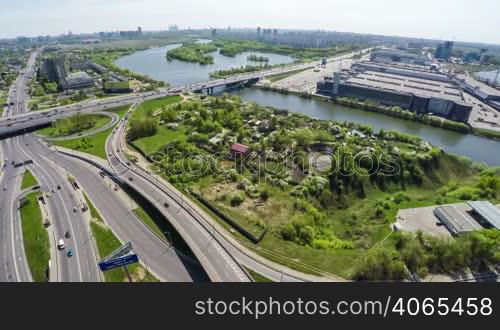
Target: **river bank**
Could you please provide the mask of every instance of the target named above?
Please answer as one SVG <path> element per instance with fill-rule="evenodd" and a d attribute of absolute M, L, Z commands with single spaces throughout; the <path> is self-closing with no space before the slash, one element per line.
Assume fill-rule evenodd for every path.
<path fill-rule="evenodd" d="M 370 112 L 380 113 L 388 116 L 410 121 L 415 121 L 427 125 L 464 134 L 471 134 L 497 141 L 500 141 L 500 132 L 490 131 L 492 130 L 474 128 L 469 125 L 462 123 L 449 120 L 435 116 L 421 115 L 416 114 L 397 107 L 388 107 L 352 99 L 344 98 L 332 99 L 329 97 L 308 93 L 301 93 L 284 89 L 261 85 L 255 85 L 251 87 L 287 95 L 293 95 L 310 99 L 315 99 L 340 105 L 354 108 Z"/>

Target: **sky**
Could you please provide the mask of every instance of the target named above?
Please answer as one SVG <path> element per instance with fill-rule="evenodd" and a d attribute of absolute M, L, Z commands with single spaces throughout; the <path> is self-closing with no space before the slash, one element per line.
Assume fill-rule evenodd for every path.
<path fill-rule="evenodd" d="M 2 2 L 0 12 L 0 38 L 10 38 L 18 36 L 57 35 L 70 32 L 77 33 L 123 30 L 135 30 L 139 25 L 144 30 L 166 30 L 170 24 L 176 24 L 182 28 L 232 27 L 294 29 L 319 29 L 339 31 L 415 37 L 442 40 L 473 41 L 500 44 L 500 0 L 494 0 L 301 0 L 101 0 L 0 0 Z"/>

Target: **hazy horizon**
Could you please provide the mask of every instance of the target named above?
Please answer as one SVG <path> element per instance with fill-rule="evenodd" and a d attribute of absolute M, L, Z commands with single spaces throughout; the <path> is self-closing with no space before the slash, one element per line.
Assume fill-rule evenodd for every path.
<path fill-rule="evenodd" d="M 251 28 L 255 27 L 303 30 L 325 30 L 430 39 L 500 44 L 498 11 L 500 6 L 495 0 L 483 0 L 478 4 L 471 1 L 459 0 L 443 0 L 439 1 L 423 0 L 410 6 L 396 0 L 375 1 L 359 0 L 331 0 L 327 2 L 318 0 L 301 1 L 295 0 L 276 0 L 272 2 L 260 0 L 235 4 L 234 1 L 220 0 L 215 3 L 209 3 L 198 0 L 169 1 L 153 0 L 109 0 L 104 2 L 97 0 L 88 0 L 84 1 L 72 0 L 59 1 L 21 0 L 4 4 L 0 17 L 0 38 L 13 38 L 19 36 L 60 35 L 71 31 L 76 34 L 104 31 L 135 30 L 140 25 L 144 31 L 166 30 L 170 24 L 175 24 L 182 28 L 191 28 L 196 29 L 214 27 Z"/>

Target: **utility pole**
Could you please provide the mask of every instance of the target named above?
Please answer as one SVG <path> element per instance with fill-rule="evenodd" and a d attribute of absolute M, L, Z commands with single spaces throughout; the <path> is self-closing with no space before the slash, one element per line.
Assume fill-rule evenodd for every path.
<path fill-rule="evenodd" d="M 123 268 L 128 278 L 129 282 L 131 282 L 132 284 L 133 281 L 129 271 L 127 267 L 128 266 L 123 266 Z"/>

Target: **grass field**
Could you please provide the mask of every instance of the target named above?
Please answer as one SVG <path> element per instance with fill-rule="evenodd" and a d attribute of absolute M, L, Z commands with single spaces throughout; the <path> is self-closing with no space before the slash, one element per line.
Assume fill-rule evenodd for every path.
<path fill-rule="evenodd" d="M 186 138 L 186 133 L 184 129 L 180 127 L 176 130 L 172 130 L 167 128 L 163 126 L 159 126 L 157 132 L 154 136 L 142 138 L 135 141 L 134 142 L 139 148 L 147 154 L 150 154 L 158 151 L 161 147 L 170 142 L 177 139 L 177 140 L 184 141 Z"/>
<path fill-rule="evenodd" d="M 22 183 L 21 188 L 21 190 L 23 190 L 36 185 L 38 184 L 38 182 L 37 180 L 29 170 L 26 170 L 26 171 L 24 174 Z"/>
<path fill-rule="evenodd" d="M 109 129 L 91 136 L 86 137 L 79 139 L 63 141 L 58 141 L 54 142 L 55 145 L 63 147 L 74 150 L 76 150 L 97 156 L 101 158 L 106 159 L 107 157 L 105 149 L 105 146 L 107 138 L 114 128 L 113 127 Z M 128 110 L 130 106 L 124 106 L 108 110 L 118 114 L 122 118 Z"/>
<path fill-rule="evenodd" d="M 95 124 L 91 127 L 87 129 L 78 132 L 79 134 L 83 134 L 91 130 L 95 130 L 103 127 L 108 124 L 111 120 L 111 118 L 106 116 L 100 115 L 82 115 L 93 119 Z M 68 135 L 61 134 L 59 129 L 56 124 L 55 126 L 48 127 L 37 131 L 38 134 L 43 136 L 55 138 L 60 137 L 66 136 Z"/>
<path fill-rule="evenodd" d="M 170 96 L 163 98 L 144 102 L 138 106 L 136 110 L 134 111 L 133 118 L 140 118 L 147 117 L 151 116 L 153 111 L 162 107 L 171 105 L 178 102 L 182 100 L 182 97 L 178 96 Z"/>
<path fill-rule="evenodd" d="M 38 194 L 34 192 L 26 196 L 27 203 L 20 209 L 24 245 L 29 267 L 31 271 L 34 282 L 47 282 L 46 272 L 50 258 L 50 249 L 49 236 L 43 225 L 43 221 L 41 211 L 39 207 L 37 198 Z"/>
<path fill-rule="evenodd" d="M 159 125 L 157 134 L 153 136 L 139 139 L 134 142 L 141 150 L 148 154 L 156 152 L 161 147 L 170 141 L 177 139 L 185 140 L 186 133 L 181 127 L 175 131 Z M 141 119 L 147 117 L 151 117 L 153 112 L 154 111 L 162 107 L 168 106 L 181 101 L 183 99 L 179 96 L 172 96 L 164 98 L 145 102 L 138 106 L 133 115 L 133 119 Z"/>

